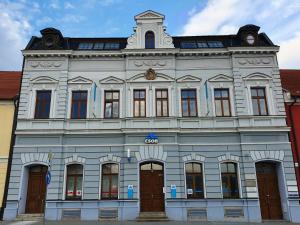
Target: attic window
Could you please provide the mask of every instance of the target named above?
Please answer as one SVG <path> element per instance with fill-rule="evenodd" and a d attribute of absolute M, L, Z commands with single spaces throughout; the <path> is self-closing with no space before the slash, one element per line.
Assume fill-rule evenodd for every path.
<path fill-rule="evenodd" d="M 220 41 L 185 41 L 181 42 L 181 48 L 185 49 L 189 49 L 204 48 L 219 48 L 224 47 L 222 42 Z"/>
<path fill-rule="evenodd" d="M 93 43 L 80 43 L 78 47 L 78 49 L 82 50 L 86 50 L 94 48 L 93 47 Z"/>
<path fill-rule="evenodd" d="M 155 47 L 155 36 L 153 32 L 151 31 L 147 31 L 145 35 L 145 48 L 148 49 L 154 49 Z"/>
<path fill-rule="evenodd" d="M 207 48 L 208 46 L 206 42 L 197 42 L 198 49 L 199 48 Z"/>
<path fill-rule="evenodd" d="M 119 49 L 119 43 L 105 43 L 104 49 Z"/>
<path fill-rule="evenodd" d="M 104 47 L 104 43 L 95 43 L 93 49 L 103 49 Z"/>
<path fill-rule="evenodd" d="M 181 42 L 181 47 L 187 49 L 197 48 L 196 42 L 192 41 L 188 41 L 190 42 Z"/>
<path fill-rule="evenodd" d="M 214 48 L 222 48 L 223 46 L 222 42 L 220 41 L 209 41 L 207 42 L 209 47 Z"/>

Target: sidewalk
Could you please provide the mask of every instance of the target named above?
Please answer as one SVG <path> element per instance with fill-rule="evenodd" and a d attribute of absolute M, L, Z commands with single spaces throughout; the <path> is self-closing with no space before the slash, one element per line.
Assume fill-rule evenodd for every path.
<path fill-rule="evenodd" d="M 45 225 L 136 225 L 140 224 L 149 225 L 155 224 L 156 225 L 197 225 L 195 224 L 202 225 L 240 225 L 244 224 L 251 225 L 300 225 L 300 223 L 291 223 L 284 221 L 271 221 L 260 223 L 235 222 L 209 222 L 205 221 L 185 222 L 186 221 L 178 222 L 173 221 L 165 222 L 144 222 L 126 221 L 122 222 L 112 221 L 95 221 L 91 222 L 87 221 L 76 221 L 70 220 L 68 221 L 47 221 L 46 220 Z M 43 225 L 43 221 L 0 221 L 0 225 Z"/>

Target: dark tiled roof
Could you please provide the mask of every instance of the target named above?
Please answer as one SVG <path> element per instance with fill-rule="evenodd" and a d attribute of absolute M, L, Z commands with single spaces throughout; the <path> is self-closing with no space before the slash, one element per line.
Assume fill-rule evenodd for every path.
<path fill-rule="evenodd" d="M 9 100 L 13 99 L 19 95 L 19 91 L 21 79 L 21 72 L 19 71 L 0 71 L 0 99 L 3 100 Z"/>
<path fill-rule="evenodd" d="M 291 70 L 281 69 L 280 72 L 281 80 L 283 89 L 284 89 L 290 92 L 292 96 L 300 96 L 300 70 Z"/>

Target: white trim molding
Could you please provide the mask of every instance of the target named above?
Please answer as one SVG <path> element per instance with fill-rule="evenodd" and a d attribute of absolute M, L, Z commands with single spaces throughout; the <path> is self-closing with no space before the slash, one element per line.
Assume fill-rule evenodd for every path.
<path fill-rule="evenodd" d="M 220 163 L 229 161 L 238 162 L 239 162 L 239 156 L 236 156 L 229 153 L 227 153 L 218 157 L 218 160 Z"/>
<path fill-rule="evenodd" d="M 167 158 L 167 152 L 164 152 L 163 150 L 163 146 L 159 145 L 147 145 L 145 146 L 140 146 L 139 152 L 135 152 L 136 159 L 140 162 L 141 161 L 152 160 L 156 160 L 160 161 L 165 162 Z"/>
<path fill-rule="evenodd" d="M 282 150 L 278 151 L 250 151 L 250 155 L 253 161 L 269 160 L 282 161 L 283 161 L 284 157 L 284 151 L 280 151 Z"/>
<path fill-rule="evenodd" d="M 195 153 L 191 153 L 191 154 L 183 156 L 182 159 L 183 162 L 195 161 L 203 163 L 205 161 L 205 157 Z"/>
<path fill-rule="evenodd" d="M 22 153 L 21 156 L 21 160 L 23 164 L 30 164 L 34 163 L 41 164 L 47 164 L 48 166 L 49 162 L 48 153 Z"/>
<path fill-rule="evenodd" d="M 84 165 L 86 160 L 85 158 L 81 157 L 76 154 L 73 155 L 73 156 L 65 158 L 65 164 L 80 164 Z"/>
<path fill-rule="evenodd" d="M 102 156 L 104 157 L 99 158 L 99 160 L 101 164 L 105 164 L 111 162 L 120 163 L 121 161 L 121 157 L 115 155 L 110 153 L 111 154 L 107 154 L 107 156 Z"/>

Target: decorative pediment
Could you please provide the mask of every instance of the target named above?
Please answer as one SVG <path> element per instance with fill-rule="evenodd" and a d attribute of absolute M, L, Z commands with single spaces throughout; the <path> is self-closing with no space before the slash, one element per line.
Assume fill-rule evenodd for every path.
<path fill-rule="evenodd" d="M 36 84 L 53 84 L 58 83 L 58 80 L 52 78 L 47 76 L 42 76 L 35 78 L 31 80 L 31 83 Z"/>
<path fill-rule="evenodd" d="M 252 74 L 251 74 L 243 78 L 245 80 L 270 80 L 273 78 L 265 74 L 261 73 L 254 73 Z"/>
<path fill-rule="evenodd" d="M 211 82 L 232 82 L 233 80 L 233 78 L 222 74 L 218 75 L 214 77 L 209 79 L 208 81 Z"/>
<path fill-rule="evenodd" d="M 146 75 L 148 74 L 142 73 L 140 74 L 138 74 L 128 79 L 127 82 L 171 82 L 175 80 L 171 77 L 167 75 L 160 73 L 156 73 L 156 75 L 155 79 L 147 79 Z"/>
<path fill-rule="evenodd" d="M 83 77 L 79 76 L 77 77 L 76 77 L 72 79 L 68 80 L 68 84 L 92 84 L 93 82 L 93 81 Z"/>
<path fill-rule="evenodd" d="M 151 10 L 148 10 L 139 14 L 134 17 L 136 19 L 134 20 L 145 19 L 162 19 L 162 20 L 164 19 L 164 15 L 161 14 Z"/>
<path fill-rule="evenodd" d="M 109 77 L 103 79 L 98 82 L 101 84 L 123 84 L 124 82 L 124 80 L 118 78 L 113 76 L 109 76 Z"/>
<path fill-rule="evenodd" d="M 181 82 L 201 82 L 201 79 L 197 77 L 191 75 L 188 75 L 181 77 L 176 80 L 176 81 L 180 83 Z"/>

